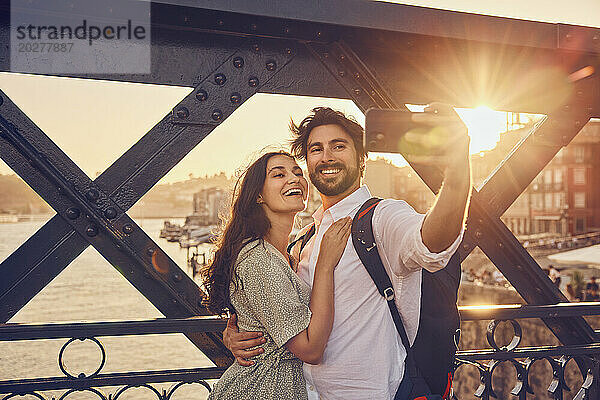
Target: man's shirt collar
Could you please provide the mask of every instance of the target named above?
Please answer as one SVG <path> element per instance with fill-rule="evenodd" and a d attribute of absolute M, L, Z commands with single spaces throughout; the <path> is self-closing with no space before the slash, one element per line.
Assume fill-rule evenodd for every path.
<path fill-rule="evenodd" d="M 322 205 L 312 214 L 316 225 L 320 225 L 321 222 L 325 213 L 330 213 L 333 221 L 336 221 L 347 216 L 351 216 L 353 212 L 365 202 L 372 197 L 368 187 L 364 185 L 331 207 L 324 211 Z"/>

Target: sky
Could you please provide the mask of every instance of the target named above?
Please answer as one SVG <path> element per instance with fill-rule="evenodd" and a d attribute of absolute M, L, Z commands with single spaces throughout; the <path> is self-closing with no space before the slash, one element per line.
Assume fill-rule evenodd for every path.
<path fill-rule="evenodd" d="M 192 90 L 191 88 L 26 75 L 22 74 L 0 73 L 0 88 L 14 102 L 92 178 L 105 169 L 130 147 Z M 187 179 L 190 173 L 196 176 L 225 172 L 229 175 L 248 164 L 259 152 L 269 146 L 284 147 L 289 139 L 288 125 L 291 118 L 298 122 L 315 106 L 329 106 L 354 116 L 363 125 L 364 116 L 352 102 L 348 100 L 258 94 L 241 105 L 234 115 L 226 120 L 179 163 L 160 183 L 173 182 Z M 483 0 L 407 1 L 401 3 L 538 20 L 600 26 L 600 0 L 573 0 L 567 3 L 532 0 L 522 1 L 505 0 L 499 1 Z M 481 109 L 479 114 L 458 110 L 473 133 L 477 125 L 478 135 L 472 135 L 472 153 L 493 147 L 505 123 L 503 114 Z M 482 127 L 477 115 L 484 115 L 490 125 Z M 0 173 L 11 173 L 10 169 L 0 160 Z M 392 159 L 399 165 L 404 164 L 398 155 Z"/>

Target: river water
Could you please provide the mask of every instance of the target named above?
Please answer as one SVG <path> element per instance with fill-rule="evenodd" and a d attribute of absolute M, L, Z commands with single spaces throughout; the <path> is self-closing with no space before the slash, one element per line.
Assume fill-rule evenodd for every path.
<path fill-rule="evenodd" d="M 96 321 L 159 318 L 164 316 L 105 260 L 91 245 L 83 252 L 60 274 L 9 321 L 15 323 L 41 323 L 65 321 Z M 203 367 L 214 365 L 181 334 L 152 335 L 99 338 L 106 350 L 107 358 L 103 373 Z M 0 342 L 0 380 L 63 376 L 58 365 L 58 354 L 66 339 Z M 100 361 L 100 350 L 89 341 L 77 341 L 67 347 L 65 354 L 66 369 L 75 376 L 82 372 L 88 374 L 96 370 Z M 0 262 L 5 259 L 43 225 L 45 221 L 0 224 Z M 157 244 L 188 274 L 185 249 L 180 249 L 178 243 L 170 243 L 158 236 L 163 223 L 163 219 L 145 219 L 136 221 Z M 199 385 L 186 385 L 176 392 L 175 399 L 204 399 L 208 392 Z M 125 392 L 119 399 L 145 399 L 156 398 L 148 389 L 138 388 Z M 98 398 L 90 393 L 73 393 L 68 399 L 87 399 Z M 115 393 L 115 388 L 101 389 L 104 394 Z M 172 222 L 182 223 L 182 220 L 171 219 Z M 155 385 L 167 389 L 170 385 Z M 205 246 L 200 252 L 208 250 Z"/>

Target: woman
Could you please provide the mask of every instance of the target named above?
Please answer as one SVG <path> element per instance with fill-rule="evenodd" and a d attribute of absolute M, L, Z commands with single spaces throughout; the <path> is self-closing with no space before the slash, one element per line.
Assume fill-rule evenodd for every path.
<path fill-rule="evenodd" d="M 208 294 L 207 307 L 217 315 L 229 310 L 236 311 L 240 330 L 264 332 L 263 353 L 253 359 L 254 363 L 251 367 L 243 367 L 235 363 L 225 372 L 214 388 L 208 399 L 308 399 L 302 369 L 302 361 L 315 364 L 320 361 L 333 324 L 333 287 L 334 271 L 348 240 L 351 224 L 350 218 L 339 220 L 328 229 L 324 236 L 317 262 L 312 293 L 307 285 L 296 276 L 291 258 L 287 255 L 286 248 L 296 213 L 304 209 L 308 186 L 301 169 L 290 154 L 282 152 L 271 152 L 262 156 L 247 169 L 234 199 L 231 216 L 222 236 L 213 261 L 203 273 Z"/>

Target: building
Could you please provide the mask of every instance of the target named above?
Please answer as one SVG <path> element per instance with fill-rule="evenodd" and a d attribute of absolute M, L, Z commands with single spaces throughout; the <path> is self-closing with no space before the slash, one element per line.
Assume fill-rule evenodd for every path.
<path fill-rule="evenodd" d="M 385 159 L 379 158 L 374 160 L 367 160 L 364 181 L 368 186 L 373 196 L 385 198 L 392 198 L 404 200 L 412 206 L 417 212 L 424 213 L 430 208 L 433 203 L 435 196 L 432 192 L 414 171 L 410 166 L 398 167 Z"/>
<path fill-rule="evenodd" d="M 575 235 L 600 229 L 600 156 L 600 120 L 592 120 L 582 129 L 569 145 L 560 150 L 551 162 L 537 176 L 528 189 L 531 196 L 531 233 L 549 232 L 564 235 Z"/>
<path fill-rule="evenodd" d="M 200 225 L 216 225 L 220 223 L 220 214 L 223 210 L 225 199 L 225 192 L 223 189 L 215 187 L 207 188 L 193 194 L 193 215 Z"/>

